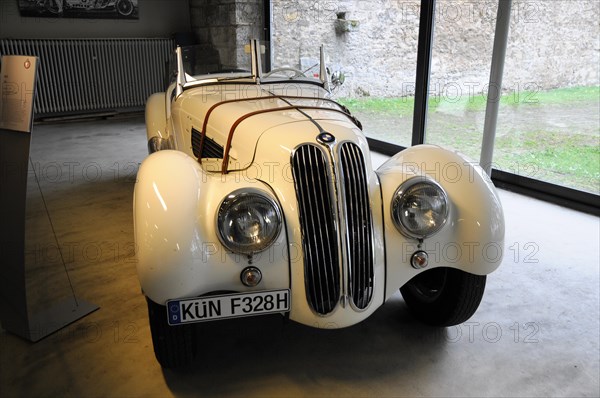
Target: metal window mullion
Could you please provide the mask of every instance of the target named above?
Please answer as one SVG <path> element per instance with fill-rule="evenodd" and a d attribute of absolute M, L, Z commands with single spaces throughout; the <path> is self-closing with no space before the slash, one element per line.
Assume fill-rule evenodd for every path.
<path fill-rule="evenodd" d="M 412 145 L 424 144 L 425 140 L 428 106 L 429 87 L 434 30 L 435 8 L 436 0 L 421 0 L 418 47 L 415 86 L 415 101 L 413 117 Z"/>
<path fill-rule="evenodd" d="M 512 0 L 499 0 L 494 39 L 494 43 L 489 82 L 482 144 L 480 158 L 480 164 L 487 174 L 491 175 L 494 146 L 501 93 L 504 68 L 510 23 L 510 19 Z M 495 98 L 492 90 L 496 90 Z"/>

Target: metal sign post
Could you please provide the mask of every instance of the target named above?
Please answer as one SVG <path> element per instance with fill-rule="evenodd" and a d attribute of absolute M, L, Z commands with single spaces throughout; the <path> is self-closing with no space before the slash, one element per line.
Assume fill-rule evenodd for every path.
<path fill-rule="evenodd" d="M 60 247 L 35 170 L 31 166 L 30 153 L 33 107 L 38 59 L 31 56 L 4 56 L 1 63 L 0 86 L 0 281 L 0 319 L 4 329 L 33 342 L 40 340 L 99 308 L 95 305 L 76 298 L 62 257 L 53 259 L 35 255 L 40 248 L 56 247 L 60 253 Z M 50 285 L 50 281 L 44 277 L 51 273 L 53 280 L 59 279 L 67 281 L 71 289 L 55 289 L 66 284 Z M 32 282 L 41 271 L 43 279 Z"/>

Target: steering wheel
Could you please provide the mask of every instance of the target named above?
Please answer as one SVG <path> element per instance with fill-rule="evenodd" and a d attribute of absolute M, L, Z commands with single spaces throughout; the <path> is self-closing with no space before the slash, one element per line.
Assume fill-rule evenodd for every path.
<path fill-rule="evenodd" d="M 267 78 L 274 74 L 278 73 L 282 73 L 287 77 L 291 79 L 298 77 L 308 77 L 301 70 L 291 67 L 279 67 L 281 68 L 276 68 L 267 73 L 262 76 L 266 78 Z M 289 76 L 287 76 L 286 72 L 289 73 L 293 73 L 293 75 Z"/>

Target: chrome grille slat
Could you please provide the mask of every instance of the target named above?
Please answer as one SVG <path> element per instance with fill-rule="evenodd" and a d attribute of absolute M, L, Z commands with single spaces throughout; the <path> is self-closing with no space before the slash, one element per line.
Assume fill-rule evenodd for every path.
<path fill-rule="evenodd" d="M 330 299 L 330 292 L 327 285 L 328 279 L 327 274 L 323 275 L 317 268 L 317 276 L 318 278 L 320 298 L 323 304 L 326 298 L 328 303 Z M 309 165 L 310 169 L 316 168 L 319 169 L 318 153 L 312 151 L 309 155 Z M 313 184 L 308 186 L 322 186 L 320 175 L 322 171 L 321 169 L 319 172 L 311 174 Z M 325 264 L 325 253 L 321 254 L 319 250 L 314 253 L 317 264 Z M 312 213 L 313 217 L 312 222 L 313 225 L 322 225 L 319 210 Z M 312 207 L 318 210 L 318 206 L 316 198 L 314 198 L 314 203 L 310 203 Z M 323 237 L 322 230 L 319 230 L 319 236 L 321 239 L 321 243 Z M 315 240 L 315 248 L 318 243 L 316 235 L 313 235 Z M 313 218 L 316 214 L 316 219 Z M 317 180 L 315 182 L 315 175 Z"/>
<path fill-rule="evenodd" d="M 353 304 L 360 309 L 365 309 L 371 301 L 373 293 L 373 255 L 372 222 L 365 163 L 361 150 L 358 146 L 350 142 L 346 142 L 340 146 L 340 162 L 342 171 L 344 199 L 346 205 L 346 218 L 349 276 L 348 287 Z"/>
<path fill-rule="evenodd" d="M 292 167 L 297 195 L 303 246 L 306 295 L 312 310 L 324 316 L 334 310 L 341 295 L 343 284 L 347 290 L 354 308 L 362 310 L 367 308 L 373 297 L 374 262 L 373 231 L 366 164 L 361 149 L 353 142 L 345 142 L 339 145 L 337 155 L 327 154 L 318 146 L 311 144 L 305 144 L 296 149 L 292 159 Z M 339 177 L 337 182 L 331 178 L 330 155 L 339 161 Z M 340 242 L 345 242 L 344 261 L 340 261 L 338 246 Z M 337 217 L 343 217 L 341 224 L 345 229 L 338 236 Z M 342 272 L 340 263 L 344 265 L 348 278 L 341 283 Z M 340 200 L 339 210 L 334 204 L 334 200 Z"/>
<path fill-rule="evenodd" d="M 303 145 L 297 149 L 292 159 L 293 178 L 296 183 L 296 190 L 302 236 L 305 265 L 306 295 L 310 305 L 317 313 L 324 315 L 330 313 L 336 306 L 340 293 L 340 276 L 338 250 L 338 240 L 332 203 L 332 189 L 329 178 L 328 163 L 321 149 L 314 145 Z"/>

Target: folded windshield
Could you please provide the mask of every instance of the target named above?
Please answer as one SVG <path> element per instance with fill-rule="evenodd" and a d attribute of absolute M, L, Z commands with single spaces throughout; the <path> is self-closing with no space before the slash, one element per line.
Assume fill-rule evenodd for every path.
<path fill-rule="evenodd" d="M 223 49 L 217 50 L 213 45 L 198 45 L 179 47 L 178 48 L 172 61 L 170 81 L 179 83 L 183 88 L 200 84 L 234 80 L 270 83 L 302 80 L 320 84 L 325 86 L 327 79 L 325 66 L 321 66 L 318 58 L 310 65 L 280 65 L 270 68 L 271 63 L 269 58 L 270 50 L 269 43 L 253 40 L 248 44 L 235 49 Z M 322 63 L 323 56 L 320 57 Z"/>
<path fill-rule="evenodd" d="M 181 47 L 183 65 L 185 73 L 192 77 L 197 77 L 205 75 L 224 73 L 237 73 L 244 72 L 251 75 L 251 56 L 250 52 L 246 53 L 244 51 L 231 54 L 225 54 L 225 51 L 220 52 L 211 45 L 194 45 L 192 46 Z"/>

